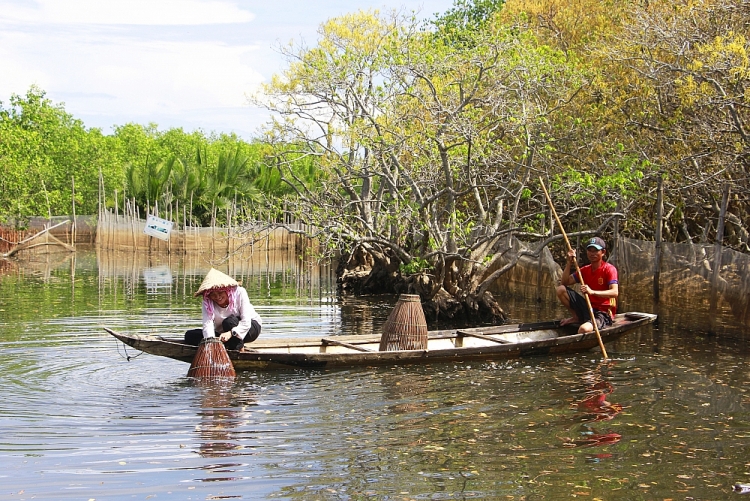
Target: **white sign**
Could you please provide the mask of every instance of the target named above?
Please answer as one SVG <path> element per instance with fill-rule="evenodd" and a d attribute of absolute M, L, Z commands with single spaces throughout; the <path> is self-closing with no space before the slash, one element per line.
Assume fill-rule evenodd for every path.
<path fill-rule="evenodd" d="M 162 219 L 152 215 L 148 215 L 144 232 L 146 234 L 162 240 L 169 240 L 169 236 L 173 225 L 173 222 Z"/>

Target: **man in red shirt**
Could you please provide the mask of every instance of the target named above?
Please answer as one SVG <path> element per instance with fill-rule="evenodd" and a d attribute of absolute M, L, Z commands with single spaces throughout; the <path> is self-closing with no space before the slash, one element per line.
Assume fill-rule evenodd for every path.
<path fill-rule="evenodd" d="M 584 294 L 588 294 L 599 330 L 612 324 L 616 311 L 617 298 L 619 294 L 617 268 L 603 260 L 606 253 L 606 243 L 599 236 L 589 239 L 586 246 L 588 259 L 590 263 L 580 269 L 583 280 L 580 291 Z M 556 288 L 557 295 L 562 304 L 574 315 L 561 321 L 560 325 L 581 324 L 578 330 L 579 334 L 594 331 L 586 299 L 568 286 L 580 282 L 577 272 L 571 273 L 571 268 L 576 258 L 576 251 L 571 249 L 568 254 L 560 285 Z"/>

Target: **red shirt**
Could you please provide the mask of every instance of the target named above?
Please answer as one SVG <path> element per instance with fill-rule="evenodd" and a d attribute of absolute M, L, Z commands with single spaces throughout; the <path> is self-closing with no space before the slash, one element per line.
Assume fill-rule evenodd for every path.
<path fill-rule="evenodd" d="M 612 265 L 606 262 L 602 262 L 601 266 L 596 271 L 592 270 L 591 265 L 587 265 L 581 268 L 581 274 L 586 285 L 593 290 L 600 290 L 602 291 L 609 290 L 611 284 L 618 284 L 618 276 L 617 269 Z M 589 297 L 592 307 L 597 310 L 607 312 L 614 318 L 617 308 L 616 298 L 612 297 L 606 297 L 590 294 Z M 576 272 L 573 276 L 577 283 L 579 282 Z"/>

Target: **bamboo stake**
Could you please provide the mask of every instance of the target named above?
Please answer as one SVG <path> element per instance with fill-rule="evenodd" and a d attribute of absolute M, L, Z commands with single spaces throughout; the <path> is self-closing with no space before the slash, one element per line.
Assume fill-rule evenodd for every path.
<path fill-rule="evenodd" d="M 115 246 L 119 248 L 120 242 L 120 236 L 119 213 L 119 205 L 118 190 L 114 189 L 114 205 L 115 215 L 116 229 L 115 242 Z"/>
<path fill-rule="evenodd" d="M 605 360 L 609 359 L 598 328 L 589 296 L 588 294 L 584 294 L 591 318 L 591 322 L 595 331 L 599 346 Z M 539 179 L 545 195 L 552 211 L 554 217 L 558 225 L 566 243 L 568 250 L 573 250 L 567 236 L 567 235 L 555 209 L 549 194 L 541 177 Z M 583 278 L 577 260 L 575 260 L 574 263 L 581 284 L 584 285 Z"/>
<path fill-rule="evenodd" d="M 660 276 L 661 266 L 662 244 L 663 212 L 663 195 L 664 191 L 663 184 L 663 177 L 660 175 L 657 182 L 657 196 L 656 213 L 655 236 L 655 258 L 654 265 L 653 288 L 654 302 L 657 303 L 660 301 Z"/>
<path fill-rule="evenodd" d="M 714 335 L 717 332 L 716 325 L 719 290 L 720 275 L 722 263 L 722 249 L 725 223 L 725 219 L 728 207 L 730 191 L 730 185 L 726 182 L 723 187 L 722 200 L 717 227 L 716 237 L 714 247 L 714 266 L 712 271 L 711 286 L 710 304 L 709 308 L 711 321 L 711 331 Z"/>
<path fill-rule="evenodd" d="M 186 207 L 183 203 L 183 254 L 187 253 L 188 242 L 187 237 L 188 239 L 188 231 L 187 214 Z"/>

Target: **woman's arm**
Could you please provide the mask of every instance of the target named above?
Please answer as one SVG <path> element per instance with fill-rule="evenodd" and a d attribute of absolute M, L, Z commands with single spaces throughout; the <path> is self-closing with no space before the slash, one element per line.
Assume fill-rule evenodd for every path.
<path fill-rule="evenodd" d="M 209 315 L 207 311 L 206 306 L 204 302 L 202 302 L 202 322 L 203 338 L 210 338 L 215 337 L 215 328 L 214 324 L 213 315 Z"/>
<path fill-rule="evenodd" d="M 233 329 L 233 334 L 244 340 L 252 326 L 252 320 L 256 321 L 261 326 L 263 321 L 250 302 L 246 289 L 242 287 L 237 287 L 239 301 L 238 306 L 238 315 L 240 319 L 238 326 Z"/>

